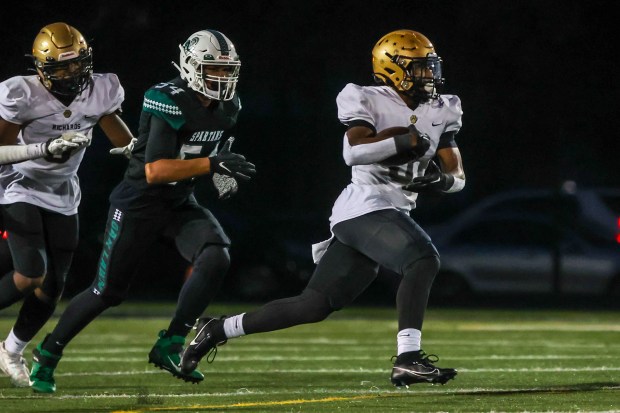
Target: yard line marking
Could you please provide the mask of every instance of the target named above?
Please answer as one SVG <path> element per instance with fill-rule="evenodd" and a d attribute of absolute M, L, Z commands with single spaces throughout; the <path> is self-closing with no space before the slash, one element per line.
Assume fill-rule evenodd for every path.
<path fill-rule="evenodd" d="M 259 355 L 255 356 L 222 356 L 217 359 L 224 362 L 270 361 L 344 361 L 348 360 L 355 361 L 376 360 L 377 356 L 350 356 L 346 357 L 332 356 L 264 356 Z M 444 360 L 547 360 L 571 360 L 600 359 L 617 359 L 616 355 L 525 355 L 521 356 L 517 355 L 490 355 L 486 356 L 463 356 L 455 357 L 445 356 L 441 358 Z M 147 359 L 146 352 L 144 357 L 98 357 L 94 356 L 90 357 L 83 356 L 79 357 L 66 356 L 63 362 L 77 363 L 104 362 L 145 362 Z M 100 354 L 100 351 L 83 351 L 77 353 L 88 354 Z"/>
<path fill-rule="evenodd" d="M 325 389 L 287 391 L 255 391 L 241 388 L 235 391 L 215 393 L 183 393 L 179 394 L 149 393 L 147 387 L 136 387 L 137 393 L 131 394 L 124 393 L 116 394 L 66 394 L 53 396 L 59 400 L 64 399 L 68 400 L 75 399 L 126 399 L 143 397 L 180 399 L 196 397 L 202 397 L 225 398 L 235 396 L 266 396 L 299 394 L 304 395 L 313 394 L 318 395 L 331 394 L 386 395 L 451 394 L 457 395 L 462 394 L 503 393 L 525 393 L 551 391 L 556 392 L 583 391 L 580 386 L 568 386 L 524 388 L 484 388 L 476 387 L 472 388 L 454 387 L 448 388 L 444 387 L 431 389 L 424 389 L 416 386 L 415 390 L 397 389 L 381 389 L 373 386 L 370 388 L 358 389 L 343 389 L 339 390 Z M 41 399 L 41 396 L 32 394 L 15 396 L 4 396 L 0 393 L 0 399 Z M 597 387 L 598 390 L 620 390 L 620 385 L 602 385 Z"/>
<path fill-rule="evenodd" d="M 606 323 L 586 324 L 567 322 L 569 323 L 545 322 L 533 322 L 529 323 L 524 323 L 505 324 L 493 323 L 458 323 L 455 330 L 462 331 L 554 331 L 571 332 L 575 331 L 584 332 L 601 332 L 620 331 L 620 326 L 616 323 Z"/>
<path fill-rule="evenodd" d="M 112 411 L 112 413 L 137 413 L 153 411 L 167 411 L 190 410 L 205 410 L 238 408 L 253 407 L 282 406 L 287 405 L 293 405 L 315 403 L 329 403 L 333 402 L 383 398 L 392 397 L 402 397 L 405 395 L 395 394 L 390 394 L 382 395 L 378 394 L 376 395 L 363 395 L 347 397 L 328 397 L 320 399 L 296 399 L 277 401 L 255 402 L 243 402 L 210 406 L 206 405 L 158 407 L 148 408 L 139 410 L 121 411 Z"/>
<path fill-rule="evenodd" d="M 567 368 L 556 367 L 552 368 L 484 368 L 476 369 L 458 368 L 459 373 L 494 373 L 517 372 L 525 373 L 552 372 L 558 373 L 565 372 L 589 372 L 620 371 L 620 367 L 599 366 L 601 367 Z M 269 373 L 287 374 L 292 373 L 359 373 L 382 374 L 387 372 L 390 368 L 377 368 L 373 369 L 363 368 L 341 369 L 330 369 L 325 368 L 321 369 L 269 369 Z M 116 371 L 82 372 L 76 372 L 56 373 L 55 377 L 75 377 L 98 376 L 129 376 L 143 374 L 170 374 L 164 371 L 153 369 L 149 370 Z M 212 374 L 259 374 L 263 375 L 266 373 L 265 369 L 235 369 L 231 370 L 213 370 L 209 372 Z"/>

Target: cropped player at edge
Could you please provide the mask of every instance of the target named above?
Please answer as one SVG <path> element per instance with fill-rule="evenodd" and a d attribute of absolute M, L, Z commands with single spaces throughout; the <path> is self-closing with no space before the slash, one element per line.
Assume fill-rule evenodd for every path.
<path fill-rule="evenodd" d="M 78 244 L 78 207 L 82 198 L 77 172 L 91 139 L 94 126 L 98 124 L 115 147 L 127 146 L 132 140 L 132 134 L 120 117 L 124 91 L 116 75 L 111 73 L 93 73 L 92 49 L 81 33 L 75 28 L 65 23 L 59 22 L 44 26 L 36 36 L 32 48 L 33 75 L 12 77 L 0 83 L 0 183 L 0 201 L 5 227 L 9 234 L 8 242 L 12 257 L 14 270 L 0 279 L 0 310 L 24 299 L 16 321 L 6 339 L 0 343 L 0 369 L 10 377 L 13 384 L 22 387 L 29 386 L 29 372 L 23 355 L 24 349 L 52 315 L 63 290 L 74 252 Z"/>
<path fill-rule="evenodd" d="M 437 88 L 443 84 L 441 61 L 430 41 L 422 34 L 409 30 L 398 30 L 381 37 L 372 52 L 374 78 L 379 85 L 366 87 L 348 83 L 337 97 L 338 117 L 347 128 L 343 144 L 343 154 L 346 164 L 352 167 L 352 180 L 335 202 L 330 220 L 333 238 L 313 246 L 314 259 L 318 264 L 306 288 L 299 296 L 273 301 L 256 310 L 223 319 L 203 318 L 198 320 L 196 337 L 186 348 L 181 361 L 182 370 L 187 374 L 193 371 L 202 357 L 212 352 L 211 362 L 218 346 L 231 338 L 324 320 L 331 313 L 348 305 L 365 290 L 376 277 L 380 265 L 402 275 L 396 298 L 398 314 L 397 351 L 390 381 L 396 386 L 406 386 L 416 383 L 445 383 L 456 376 L 456 369 L 435 367 L 438 357 L 421 350 L 421 332 L 430 289 L 439 267 L 439 255 L 427 234 L 409 215 L 420 192 L 456 192 L 464 187 L 465 179 L 460 154 L 454 138 L 461 126 L 461 105 L 458 96 L 438 94 Z M 430 166 L 435 155 L 439 158 L 441 169 Z"/>
<path fill-rule="evenodd" d="M 111 193 L 108 220 L 97 273 L 91 286 L 73 298 L 54 329 L 35 349 L 30 385 L 35 392 L 50 393 L 56 390 L 54 371 L 66 347 L 77 334 L 107 308 L 118 305 L 126 298 L 130 285 L 142 258 L 147 257 L 154 243 L 163 238 L 168 238 L 182 256 L 192 264 L 192 272 L 180 291 L 175 313 L 167 329 L 161 330 L 148 356 L 149 362 L 185 381 L 195 383 L 202 381 L 205 377 L 196 370 L 184 374 L 179 366 L 185 338 L 217 292 L 230 264 L 229 252 L 230 240 L 212 213 L 197 203 L 193 193 L 197 179 L 213 179 L 216 186 L 221 184 L 216 175 L 229 181 L 219 189 L 224 193 L 236 187 L 236 179 L 249 180 L 256 168 L 242 156 L 230 151 L 232 129 L 235 125 L 241 105 L 236 89 L 241 62 L 233 44 L 224 34 L 215 30 L 202 30 L 191 35 L 180 47 L 179 77 L 152 87 L 145 94 L 140 118 L 139 137 L 133 149 L 124 178 Z"/>

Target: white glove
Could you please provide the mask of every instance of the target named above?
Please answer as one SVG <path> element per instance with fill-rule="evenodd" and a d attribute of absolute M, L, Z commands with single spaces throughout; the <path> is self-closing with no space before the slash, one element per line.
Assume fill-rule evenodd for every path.
<path fill-rule="evenodd" d="M 80 145 L 69 140 L 66 140 L 61 137 L 49 139 L 45 144 L 45 151 L 48 155 L 52 156 L 57 157 L 63 154 L 79 147 Z"/>
<path fill-rule="evenodd" d="M 79 148 L 86 147 L 90 146 L 91 142 L 91 138 L 84 134 L 79 132 L 67 132 L 60 135 L 63 140 L 71 142 L 77 144 Z"/>
<path fill-rule="evenodd" d="M 238 184 L 235 178 L 225 175 L 217 173 L 213 173 L 213 182 L 216 189 L 218 191 L 219 199 L 227 199 L 231 197 L 238 192 Z"/>
<path fill-rule="evenodd" d="M 109 151 L 110 154 L 115 155 L 123 155 L 129 159 L 130 159 L 132 155 L 132 151 L 138 139 L 134 137 L 133 137 L 128 145 L 121 147 L 114 148 Z"/>

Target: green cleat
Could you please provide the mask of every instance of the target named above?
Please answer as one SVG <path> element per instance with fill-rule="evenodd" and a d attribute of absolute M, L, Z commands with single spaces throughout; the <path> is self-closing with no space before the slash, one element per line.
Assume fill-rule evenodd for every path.
<path fill-rule="evenodd" d="M 185 338 L 181 336 L 177 336 L 165 337 L 166 330 L 159 331 L 159 338 L 149 353 L 149 362 L 162 369 L 168 371 L 174 376 L 187 382 L 198 383 L 204 380 L 204 375 L 200 372 L 195 370 L 186 374 L 181 371 L 180 362 L 185 342 Z"/>
<path fill-rule="evenodd" d="M 32 370 L 30 376 L 30 386 L 34 392 L 41 393 L 54 393 L 56 389 L 55 381 L 53 375 L 56 367 L 61 357 L 60 355 L 55 355 L 41 348 L 47 338 L 47 336 L 36 348 L 33 352 L 33 357 Z"/>

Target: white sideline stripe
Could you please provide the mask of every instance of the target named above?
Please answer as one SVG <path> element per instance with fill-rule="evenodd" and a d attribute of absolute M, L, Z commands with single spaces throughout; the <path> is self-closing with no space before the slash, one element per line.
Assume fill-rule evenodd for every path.
<path fill-rule="evenodd" d="M 242 388 L 232 392 L 216 393 L 190 393 L 174 394 L 139 392 L 135 394 L 128 394 L 124 393 L 118 394 L 69 394 L 54 396 L 54 399 L 127 399 L 144 397 L 151 398 L 172 398 L 215 397 L 247 396 L 262 395 L 300 394 L 305 395 L 311 394 L 315 395 L 336 394 L 364 394 L 381 396 L 387 394 L 402 394 L 408 391 L 403 389 L 391 390 L 380 389 L 374 385 L 369 388 L 359 390 L 353 389 L 331 390 L 315 389 L 317 390 L 277 391 L 253 391 L 248 389 Z M 498 393 L 519 392 L 523 393 L 536 392 L 553 391 L 553 389 L 537 387 L 531 388 L 450 388 L 431 390 L 424 390 L 416 388 L 414 394 L 457 394 Z M 4 396 L 0 393 L 0 399 L 41 399 L 41 396 L 35 395 Z M 619 390 L 620 386 L 601 386 L 600 390 Z M 371 382 L 363 381 L 360 385 L 371 385 Z M 573 390 L 571 386 L 562 387 L 563 390 Z M 574 390 L 581 390 L 580 388 L 574 386 Z M 553 413 L 561 413 L 558 410 Z M 142 389 L 135 387 L 139 391 Z M 594 413 L 594 411 L 587 412 Z"/>
<path fill-rule="evenodd" d="M 615 332 L 620 331 L 620 325 L 616 324 L 595 324 L 591 325 L 587 324 L 582 325 L 569 323 L 564 325 L 552 323 L 551 324 L 539 323 L 526 324 L 518 325 L 493 325 L 483 324 L 475 325 L 459 324 L 456 328 L 457 331 L 550 331 L 571 332 L 575 331 L 582 332 Z"/>
<path fill-rule="evenodd" d="M 333 343 L 328 340 L 323 341 L 301 340 L 283 340 L 264 342 L 253 338 L 237 342 L 245 344 L 235 347 L 235 352 L 246 352 L 263 351 L 270 346 L 277 347 L 280 352 L 288 351 L 297 352 L 299 348 L 292 346 L 310 344 L 324 344 L 329 346 Z M 99 350 L 94 350 L 89 347 L 95 345 L 101 345 L 101 337 L 98 342 L 82 341 L 76 342 L 68 352 L 79 353 L 79 352 L 92 353 L 96 352 L 105 354 L 110 353 L 120 353 L 128 351 L 149 351 L 152 346 L 153 342 L 143 343 L 131 343 L 135 346 L 127 347 L 107 348 Z M 560 342 L 548 340 L 531 340 L 519 343 L 519 347 L 538 347 L 542 346 L 556 348 L 620 348 L 620 344 L 592 342 L 585 343 L 581 342 Z M 516 347 L 514 340 L 464 340 L 460 341 L 446 340 L 431 340 L 424 340 L 425 347 L 436 346 L 459 346 L 482 347 L 486 346 L 507 347 Z M 367 352 L 378 347 L 376 342 L 369 342 L 347 341 L 335 344 L 350 345 L 349 352 Z M 322 348 L 308 349 L 307 352 L 325 352 Z M 88 347 L 82 350 L 78 347 Z"/>
<path fill-rule="evenodd" d="M 308 357 L 298 356 L 222 356 L 218 357 L 218 361 L 227 362 L 266 361 L 319 361 L 376 360 L 377 356 L 357 356 L 349 357 L 327 356 L 312 356 Z M 454 357 L 444 356 L 441 360 L 570 360 L 593 359 L 617 359 L 617 356 L 611 355 L 599 355 L 579 356 L 545 355 L 539 356 L 535 355 L 515 356 L 495 355 L 487 355 L 489 356 Z M 94 356 L 90 357 L 74 357 L 68 356 L 62 359 L 62 363 L 71 362 L 75 363 L 96 362 L 143 362 L 147 361 L 147 356 L 145 352 L 143 357 L 98 357 Z M 101 350 L 96 352 L 82 352 L 82 354 L 102 354 Z M 144 348 L 139 351 L 144 353 Z"/>
<path fill-rule="evenodd" d="M 458 373 L 497 373 L 516 372 L 525 373 L 552 372 L 556 373 L 565 372 L 592 372 L 615 371 L 620 371 L 620 367 L 600 366 L 602 367 L 572 368 L 494 368 L 485 368 L 475 369 L 459 368 Z M 385 373 L 388 369 L 384 368 L 376 369 L 352 368 L 353 369 L 325 369 L 270 369 L 269 373 L 353 373 Z M 143 374 L 170 374 L 160 370 L 135 370 L 133 371 L 90 372 L 79 372 L 55 373 L 55 377 L 72 377 L 95 376 L 129 376 Z M 234 370 L 212 370 L 211 374 L 265 374 L 265 369 L 236 369 Z"/>
<path fill-rule="evenodd" d="M 314 344 L 337 345 L 357 345 L 362 342 L 356 339 L 336 339 L 336 340 L 324 337 L 304 338 L 288 338 L 284 339 L 272 338 L 264 338 L 252 337 L 252 343 L 257 344 L 272 344 L 276 345 L 287 344 Z M 103 337 L 109 344 L 113 344 L 110 342 L 125 344 L 129 341 L 132 342 L 128 344 L 142 344 L 143 343 L 150 348 L 156 340 L 151 340 L 147 342 L 132 340 L 130 339 L 135 339 L 135 335 L 129 334 L 125 335 L 113 334 L 105 334 Z M 93 335 L 90 336 L 86 335 L 80 336 L 79 343 L 83 345 L 89 344 L 90 345 L 95 344 L 100 345 L 102 344 L 102 335 L 97 336 Z"/>

